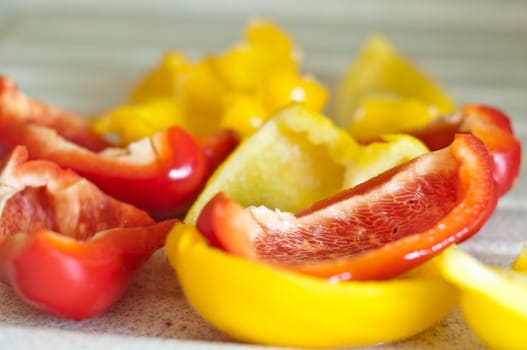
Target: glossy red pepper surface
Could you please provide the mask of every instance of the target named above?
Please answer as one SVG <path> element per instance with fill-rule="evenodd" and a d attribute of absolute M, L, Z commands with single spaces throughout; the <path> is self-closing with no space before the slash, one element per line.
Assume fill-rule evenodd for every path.
<path fill-rule="evenodd" d="M 91 139 L 91 134 L 84 128 L 73 136 L 65 135 L 69 129 L 69 124 L 51 121 L 54 109 L 48 106 L 48 111 L 44 113 L 45 105 L 22 95 L 10 81 L 2 78 L 4 89 L 0 93 L 0 145 L 9 150 L 19 145 L 27 146 L 31 159 L 45 159 L 53 161 L 62 167 L 71 169 L 94 183 L 107 193 L 117 198 L 147 211 L 156 218 L 181 216 L 201 189 L 213 166 L 217 165 L 230 151 L 234 136 L 230 134 L 215 136 L 205 142 L 207 154 L 191 135 L 184 130 L 175 126 L 157 133 L 151 137 L 130 144 L 125 148 L 116 148 L 108 147 L 96 152 L 99 147 L 84 147 L 89 142 L 75 143 L 80 139 Z M 69 114 L 67 119 L 82 123 Z M 210 165 L 208 159 L 215 163 Z"/>
<path fill-rule="evenodd" d="M 497 187 L 498 194 L 501 196 L 510 190 L 514 184 L 519 174 L 521 165 L 521 143 L 515 138 L 510 120 L 503 112 L 489 106 L 470 104 L 463 107 L 459 113 L 440 117 L 421 129 L 413 131 L 410 133 L 419 138 L 432 150 L 436 150 L 445 147 L 452 142 L 455 134 L 460 132 L 471 133 L 481 139 L 489 151 L 493 165 L 493 172 Z"/>
<path fill-rule="evenodd" d="M 15 148 L 5 163 L 0 174 L 0 185 L 3 190 L 0 196 L 0 281 L 11 285 L 20 298 L 38 308 L 52 314 L 76 320 L 92 317 L 108 309 L 125 291 L 138 268 L 158 249 L 163 246 L 166 235 L 176 220 L 168 220 L 157 223 L 143 211 L 104 194 L 96 186 L 69 170 L 65 170 L 51 162 L 43 160 L 27 160 L 27 150 L 20 146 Z"/>

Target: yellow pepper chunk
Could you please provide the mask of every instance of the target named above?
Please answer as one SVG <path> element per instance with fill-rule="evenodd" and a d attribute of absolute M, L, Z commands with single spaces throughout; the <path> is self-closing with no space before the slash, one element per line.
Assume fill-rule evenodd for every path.
<path fill-rule="evenodd" d="M 372 95 L 364 100 L 355 113 L 355 120 L 347 129 L 353 137 L 362 140 L 373 140 L 385 133 L 405 133 L 409 131 L 423 126 L 437 116 L 437 112 L 431 109 L 430 106 L 423 102 L 414 98 L 401 98 L 388 95 Z"/>
<path fill-rule="evenodd" d="M 188 63 L 184 55 L 178 52 L 168 52 L 162 59 L 158 66 L 153 69 L 133 90 L 129 99 L 131 103 L 138 103 L 147 101 L 154 98 L 169 97 L 176 95 L 178 88 L 178 78 L 183 70 L 188 67 Z"/>
<path fill-rule="evenodd" d="M 267 110 L 272 113 L 294 102 L 299 103 L 305 103 L 306 106 L 314 111 L 321 111 L 326 103 L 328 96 L 326 89 L 321 86 L 313 77 L 309 76 L 301 77 L 293 73 L 285 71 L 277 71 L 270 74 L 263 80 L 262 97 L 263 103 Z"/>
<path fill-rule="evenodd" d="M 258 88 L 265 77 L 269 74 L 277 70 L 289 72 L 293 74 L 297 74 L 298 68 L 298 55 L 293 43 L 288 37 L 286 33 L 270 22 L 262 20 L 253 20 L 248 25 L 245 31 L 245 41 L 235 45 L 225 53 L 215 58 L 214 65 L 220 76 L 231 88 L 231 89 L 244 92 L 253 91 Z"/>
<path fill-rule="evenodd" d="M 228 129 L 236 131 L 241 138 L 245 138 L 249 136 L 263 124 L 268 117 L 268 113 L 260 99 L 253 95 L 243 94 L 238 94 L 226 97 L 225 104 L 225 110 L 220 125 L 220 129 Z"/>
<path fill-rule="evenodd" d="M 395 49 L 385 40 L 378 36 L 373 36 L 368 42 L 345 74 L 336 90 L 334 105 L 334 117 L 338 125 L 350 130 L 353 136 L 362 139 L 390 132 L 398 132 L 422 126 L 427 120 L 440 114 L 451 112 L 456 108 L 450 97 L 436 84 L 397 53 Z M 394 128 L 399 123 L 400 127 Z"/>
<path fill-rule="evenodd" d="M 214 72 L 212 65 L 212 59 L 206 59 L 190 67 L 185 75 L 181 77 L 180 93 L 175 97 L 181 101 L 183 111 L 183 117 L 188 130 L 195 135 L 209 135 L 214 133 L 219 130 L 220 117 L 223 112 L 223 96 L 226 88 L 225 84 Z"/>
<path fill-rule="evenodd" d="M 173 125 L 179 125 L 185 128 L 180 104 L 175 100 L 171 98 L 157 98 L 138 105 L 125 105 L 114 109 L 108 112 L 103 116 L 97 119 L 91 124 L 94 131 L 100 134 L 110 134 L 116 136 L 118 144 L 127 144 L 136 140 L 153 135 L 156 131 L 168 128 Z"/>
<path fill-rule="evenodd" d="M 516 271 L 525 272 L 527 272 L 527 244 L 525 243 L 521 243 L 520 253 L 517 258 L 512 265 L 512 269 Z"/>
<path fill-rule="evenodd" d="M 385 141 L 362 146 L 352 139 L 346 131 L 335 126 L 331 120 L 308 109 L 303 105 L 293 105 L 282 110 L 242 143 L 216 171 L 209 180 L 204 189 L 187 214 L 185 222 L 194 223 L 202 208 L 212 196 L 221 191 L 245 206 L 260 205 L 293 212 L 308 206 L 314 202 L 354 185 L 427 151 L 426 147 L 418 140 L 410 136 L 386 136 Z"/>
<path fill-rule="evenodd" d="M 483 264 L 473 257 L 456 247 L 452 247 L 446 250 L 440 257 L 440 268 L 445 278 L 461 289 L 460 305 L 464 318 L 472 330 L 490 347 L 496 349 L 521 349 L 527 344 L 527 304 L 527 276 L 524 269 L 523 273 L 497 268 L 492 268 Z"/>
<path fill-rule="evenodd" d="M 248 137 L 274 112 L 292 103 L 304 103 L 307 107 L 320 112 L 326 103 L 328 94 L 325 88 L 310 76 L 300 76 L 299 55 L 294 45 L 285 32 L 270 22 L 259 20 L 250 22 L 245 32 L 245 40 L 219 55 L 206 57 L 196 62 L 190 62 L 182 54 L 169 51 L 161 61 L 138 85 L 133 91 L 130 98 L 130 104 L 113 110 L 97 118 L 94 124 L 94 130 L 100 134 L 115 134 L 122 144 L 127 144 L 166 126 L 167 117 L 185 128 L 193 134 L 201 136 L 215 133 L 221 129 L 233 129 L 242 137 Z M 177 112 L 170 103 L 160 104 L 151 101 L 170 98 L 177 107 Z M 137 122 L 132 120 L 141 114 L 142 120 Z M 140 129 L 145 124 L 145 131 Z"/>
<path fill-rule="evenodd" d="M 333 347 L 349 345 L 361 345 L 392 341 L 405 338 L 420 332 L 444 317 L 456 305 L 456 291 L 425 265 L 398 279 L 384 281 L 331 283 L 325 280 L 274 268 L 236 257 L 210 247 L 193 226 L 178 223 L 168 236 L 166 246 L 169 262 L 175 270 L 182 289 L 193 308 L 209 322 L 220 330 L 241 341 L 277 346 L 300 347 Z"/>

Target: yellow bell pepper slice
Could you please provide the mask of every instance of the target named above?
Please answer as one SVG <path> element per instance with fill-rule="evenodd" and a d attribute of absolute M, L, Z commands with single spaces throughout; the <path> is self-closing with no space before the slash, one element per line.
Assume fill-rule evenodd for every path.
<path fill-rule="evenodd" d="M 527 281 L 526 269 L 521 273 L 503 269 L 486 266 L 473 257 L 456 247 L 450 247 L 440 257 L 440 269 L 445 278 L 461 289 L 460 306 L 464 317 L 467 323 L 477 336 L 481 338 L 489 347 L 497 349 L 519 349 L 524 347 L 527 343 Z"/>
<path fill-rule="evenodd" d="M 374 142 L 365 146 L 360 146 L 360 150 L 353 160 L 352 165 L 347 168 L 344 177 L 342 189 L 353 187 L 385 171 L 390 168 L 406 162 L 420 155 L 428 152 L 427 147 L 419 140 L 412 136 L 404 134 L 387 134 L 380 137 L 381 142 Z"/>
<path fill-rule="evenodd" d="M 437 84 L 403 58 L 386 40 L 379 36 L 375 36 L 370 38 L 363 49 L 344 75 L 335 92 L 334 107 L 334 117 L 338 125 L 351 130 L 353 136 L 361 139 L 385 133 L 420 127 L 430 118 L 445 113 L 452 112 L 455 108 L 453 101 Z M 397 130 L 392 128 L 399 123 L 405 125 Z"/>
<path fill-rule="evenodd" d="M 372 95 L 369 97 L 365 98 L 355 113 L 355 118 L 353 123 L 349 125 L 348 130 L 352 136 L 360 140 L 375 140 L 380 134 L 387 133 L 405 133 L 413 129 L 421 127 L 425 125 L 438 115 L 431 109 L 428 104 L 414 98 L 401 98 L 390 95 Z"/>
<path fill-rule="evenodd" d="M 361 345 L 392 341 L 405 338 L 423 331 L 444 317 L 456 304 L 456 290 L 435 274 L 430 272 L 430 267 L 419 269 L 402 278 L 386 281 L 329 283 L 329 281 L 274 268 L 236 257 L 210 247 L 192 225 L 178 224 L 168 236 L 166 246 L 169 262 L 175 270 L 179 281 L 188 301 L 197 312 L 215 327 L 236 339 L 247 342 L 278 346 L 299 347 L 334 347 L 348 345 Z"/>
<path fill-rule="evenodd" d="M 301 105 L 294 105 L 283 110 L 271 119 L 255 133 L 240 144 L 223 163 L 210 178 L 204 189 L 189 211 L 184 221 L 194 223 L 202 207 L 218 192 L 224 192 L 244 205 L 265 205 L 272 208 L 280 208 L 284 210 L 296 211 L 319 199 L 335 192 L 342 186 L 347 159 L 357 152 L 358 146 L 345 131 L 336 128 L 329 119 L 311 112 Z"/>
<path fill-rule="evenodd" d="M 274 116 L 249 138 L 242 142 L 213 174 L 187 214 L 185 222 L 194 223 L 202 208 L 220 190 L 244 206 L 260 205 L 294 212 L 343 189 L 354 185 L 427 151 L 426 147 L 418 140 L 410 136 L 386 136 L 384 141 L 366 146 L 362 146 L 352 139 L 347 132 L 336 127 L 330 119 L 312 111 L 299 104 L 284 109 Z"/>

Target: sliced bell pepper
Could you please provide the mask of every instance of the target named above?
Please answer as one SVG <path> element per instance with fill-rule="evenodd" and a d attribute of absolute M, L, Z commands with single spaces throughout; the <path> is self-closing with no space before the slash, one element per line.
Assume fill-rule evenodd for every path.
<path fill-rule="evenodd" d="M 522 349 L 527 343 L 527 302 L 527 271 L 512 271 L 508 269 L 486 266 L 475 258 L 456 247 L 450 247 L 440 257 L 439 264 L 442 274 L 446 280 L 452 283 L 460 289 L 460 306 L 464 319 L 477 336 L 491 348 L 496 349 Z"/>
<path fill-rule="evenodd" d="M 223 192 L 244 205 L 261 205 L 291 211 L 296 211 L 312 203 L 365 180 L 370 177 L 428 151 L 420 141 L 410 136 L 393 135 L 385 137 L 383 141 L 364 146 L 359 145 L 343 130 L 336 127 L 331 120 L 306 108 L 303 104 L 297 104 L 284 109 L 274 116 L 250 137 L 241 143 L 211 177 L 185 217 L 185 222 L 191 224 L 195 222 L 203 206 L 218 192 Z"/>
<path fill-rule="evenodd" d="M 197 227 L 213 246 L 254 261 L 266 262 L 274 266 L 337 280 L 361 280 L 384 279 L 396 276 L 431 258 L 453 243 L 462 241 L 476 233 L 493 212 L 497 201 L 488 153 L 482 142 L 472 135 L 458 134 L 449 147 L 417 157 L 411 161 L 389 170 L 357 186 L 325 199 L 295 214 L 268 209 L 264 206 L 244 208 L 221 193 L 215 196 L 204 208 L 197 221 Z"/>
<path fill-rule="evenodd" d="M 498 194 L 502 196 L 512 188 L 519 174 L 521 165 L 521 143 L 516 139 L 508 116 L 496 109 L 488 106 L 474 104 L 464 105 L 459 113 L 446 115 L 436 119 L 427 125 L 420 129 L 410 131 L 410 133 L 420 139 L 432 150 L 440 149 L 452 142 L 455 134 L 459 132 L 471 133 L 481 139 L 489 151 L 492 160 L 494 177 L 497 185 Z"/>
<path fill-rule="evenodd" d="M 351 124 L 347 127 L 347 131 L 361 143 L 366 143 L 374 139 L 378 138 L 379 135 L 387 133 L 406 133 L 410 130 L 424 126 L 438 116 L 436 111 L 424 102 L 415 98 L 402 98 L 390 95 L 378 95 L 374 94 L 369 97 L 365 98 L 356 111 L 357 116 Z"/>
<path fill-rule="evenodd" d="M 192 307 L 206 320 L 220 330 L 241 341 L 278 346 L 315 348 L 373 344 L 401 339 L 417 334 L 440 320 L 456 305 L 457 297 L 455 289 L 439 277 L 436 266 L 425 264 L 400 278 L 387 281 L 354 281 L 330 283 L 326 280 L 279 269 L 231 255 L 210 246 L 193 226 L 178 223 L 167 238 L 166 248 L 169 261 L 176 273 L 181 287 Z"/>
<path fill-rule="evenodd" d="M 0 174 L 0 184 L 2 191 L 0 198 L 0 281 L 11 285 L 20 298 L 37 308 L 58 316 L 76 320 L 92 317 L 105 311 L 124 293 L 137 270 L 155 250 L 163 246 L 166 235 L 176 221 L 170 220 L 157 223 L 144 212 L 128 204 L 121 202 L 101 192 L 96 186 L 69 170 L 62 169 L 52 162 L 41 160 L 28 161 L 28 153 L 25 147 L 19 146 L 14 149 L 5 163 Z"/>
<path fill-rule="evenodd" d="M 8 113 L 6 106 L 17 104 L 9 99 L 3 99 L 4 103 L 0 105 L 0 145 L 10 150 L 20 144 L 27 146 L 31 159 L 45 159 L 50 160 L 65 168 L 69 168 L 91 181 L 108 194 L 145 210 L 155 217 L 179 216 L 184 214 L 204 184 L 209 172 L 210 167 L 203 149 L 197 144 L 193 137 L 179 127 L 174 127 L 158 132 L 154 136 L 129 144 L 127 148 L 107 148 L 97 153 L 74 143 L 62 137 L 55 129 L 25 120 L 23 115 Z M 224 149 L 218 149 L 218 152 L 211 152 L 213 142 L 206 142 L 210 159 L 217 163 L 220 154 L 226 155 L 228 144 L 220 142 L 216 143 Z M 31 106 L 34 102 L 26 97 L 24 104 Z M 233 137 L 226 134 L 222 138 Z"/>
<path fill-rule="evenodd" d="M 244 40 L 220 54 L 208 56 L 194 62 L 187 60 L 183 55 L 176 52 L 167 53 L 161 63 L 148 74 L 134 90 L 130 103 L 112 110 L 94 120 L 94 131 L 103 134 L 116 134 L 122 145 L 146 136 L 150 136 L 153 132 L 174 124 L 180 126 L 196 136 L 207 136 L 225 129 L 233 130 L 242 138 L 248 137 L 266 121 L 274 112 L 294 102 L 303 103 L 316 111 L 321 111 L 327 100 L 328 95 L 326 89 L 311 76 L 300 74 L 299 55 L 292 42 L 282 30 L 269 21 L 258 20 L 250 22 L 246 29 Z"/>
<path fill-rule="evenodd" d="M 48 127 L 53 129 L 64 138 L 74 143 L 93 151 L 100 151 L 110 146 L 110 144 L 100 136 L 92 131 L 90 125 L 85 119 L 79 118 L 73 114 L 42 102 L 32 99 L 20 92 L 13 80 L 0 74 L 0 108 L 1 118 L 6 119 L 16 119 L 22 122 Z"/>
<path fill-rule="evenodd" d="M 392 129 L 392 123 L 377 123 L 371 124 L 372 119 L 402 119 L 401 123 L 406 125 L 409 129 L 422 126 L 430 118 L 455 111 L 455 106 L 450 96 L 438 85 L 399 54 L 395 48 L 383 38 L 379 36 L 373 36 L 367 42 L 357 57 L 344 75 L 335 91 L 333 116 L 339 126 L 353 131 L 353 136 L 360 140 L 373 133 L 377 135 L 389 132 L 400 131 Z M 374 106 L 363 105 L 367 100 L 383 100 L 389 98 L 396 100 L 397 109 L 410 113 L 411 117 L 397 114 L 395 110 L 374 102 Z M 352 126 L 356 123 L 363 124 L 364 128 Z M 428 115 L 421 114 L 425 108 Z M 373 113 L 378 115 L 369 115 Z"/>

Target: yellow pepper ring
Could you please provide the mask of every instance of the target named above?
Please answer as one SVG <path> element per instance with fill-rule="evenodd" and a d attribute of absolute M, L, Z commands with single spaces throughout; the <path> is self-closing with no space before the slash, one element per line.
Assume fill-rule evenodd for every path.
<path fill-rule="evenodd" d="M 439 320 L 455 306 L 457 298 L 455 289 L 439 278 L 421 273 L 417 276 L 385 281 L 332 283 L 328 281 L 274 268 L 232 256 L 210 247 L 193 226 L 178 223 L 167 238 L 167 251 L 170 264 L 174 267 L 186 297 L 195 310 L 218 329 L 241 341 L 279 346 L 306 347 L 332 347 L 348 345 L 362 345 L 397 340 L 419 333 Z"/>

